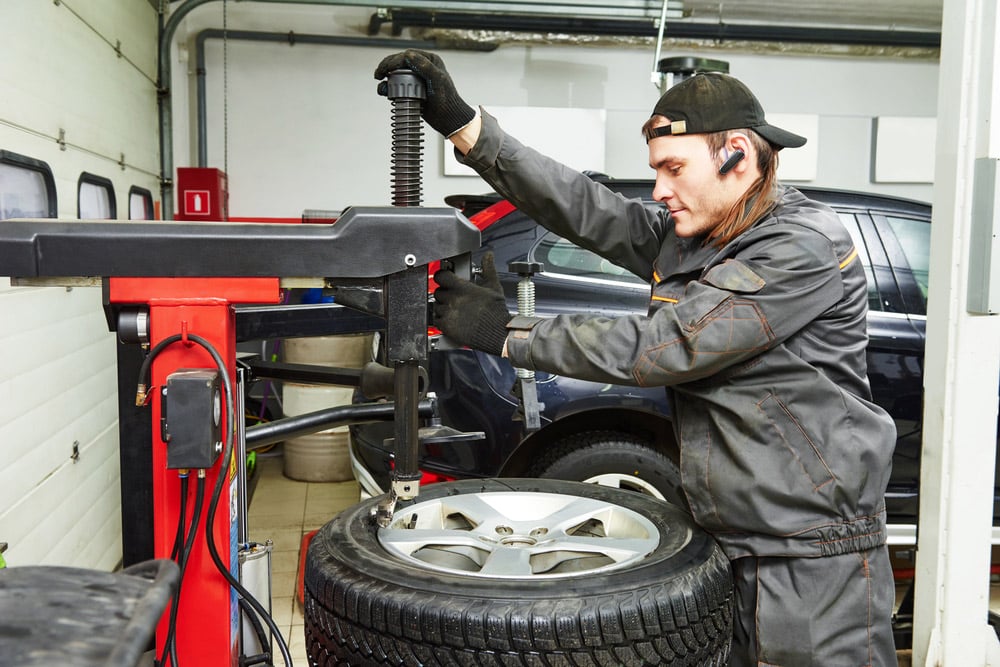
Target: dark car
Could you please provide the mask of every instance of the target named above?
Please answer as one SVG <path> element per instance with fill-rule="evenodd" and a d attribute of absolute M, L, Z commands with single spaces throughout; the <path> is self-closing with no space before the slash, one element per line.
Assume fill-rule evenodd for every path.
<path fill-rule="evenodd" d="M 679 486 L 678 450 L 663 387 L 640 388 L 587 382 L 541 372 L 535 374 L 539 401 L 542 405 L 540 430 L 526 434 L 512 392 L 516 373 L 506 359 L 467 349 L 435 349 L 429 356 L 429 389 L 437 396 L 442 423 L 461 431 L 485 433 L 484 440 L 435 440 L 421 445 L 421 467 L 430 479 L 528 476 L 592 481 L 641 491 L 685 505 Z M 929 204 L 887 196 L 803 187 L 802 193 L 833 206 L 852 235 L 868 277 L 869 325 L 868 370 L 875 401 L 895 419 L 898 437 L 887 496 L 891 544 L 913 543 L 916 533 L 921 435 L 923 364 L 931 211 Z M 537 315 L 589 312 L 611 315 L 646 312 L 650 287 L 636 276 L 542 228 L 496 194 L 451 198 L 482 231 L 482 247 L 473 260 L 476 264 L 484 252 L 493 251 L 511 312 L 516 309 L 516 274 L 506 270 L 511 261 L 543 263 L 545 269 L 534 277 Z M 352 425 L 352 452 L 357 477 L 365 490 L 375 495 L 387 487 L 392 455 L 381 443 L 391 435 L 391 424 Z M 651 202 L 652 182 L 595 177 L 612 190 Z"/>

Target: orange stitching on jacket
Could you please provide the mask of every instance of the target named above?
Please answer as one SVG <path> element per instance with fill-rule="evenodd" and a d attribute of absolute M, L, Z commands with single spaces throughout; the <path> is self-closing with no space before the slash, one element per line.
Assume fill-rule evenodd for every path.
<path fill-rule="evenodd" d="M 882 535 L 884 531 L 880 530 L 876 532 L 866 533 L 822 541 L 813 542 L 817 545 L 832 544 L 844 541 L 857 540 L 862 538 Z"/>
<path fill-rule="evenodd" d="M 868 621 L 866 625 L 866 629 L 868 637 L 868 656 L 869 658 L 867 667 L 871 667 L 873 663 L 872 628 L 873 621 L 872 604 L 872 583 L 870 562 L 868 557 L 859 555 L 862 559 L 862 563 L 868 598 Z"/>
<path fill-rule="evenodd" d="M 759 660 L 761 656 L 760 625 L 759 617 L 760 605 L 760 558 L 755 558 L 754 567 L 755 565 L 755 584 L 756 588 L 755 592 L 754 625 L 754 631 L 756 643 L 754 647 L 754 659 L 758 662 L 758 666 L 763 663 Z"/>
<path fill-rule="evenodd" d="M 788 451 L 799 465 L 803 474 L 812 484 L 814 492 L 818 492 L 825 485 L 835 480 L 835 476 L 804 429 L 778 397 L 772 393 L 756 403 L 757 407 L 771 423 Z M 794 424 L 828 474 L 828 479 L 819 484 L 813 477 L 796 448 L 789 440 L 782 429 L 763 407 L 765 402 L 774 402 L 779 410 Z"/>
<path fill-rule="evenodd" d="M 874 514 L 858 516 L 850 520 L 842 522 L 829 522 L 808 526 L 802 529 L 787 533 L 777 533 L 776 536 L 784 538 L 797 538 L 807 533 L 818 531 L 829 528 L 835 528 L 854 525 L 854 524 L 878 519 L 885 513 L 884 504 L 881 510 Z M 857 537 L 864 537 L 883 534 L 881 528 L 878 532 L 870 533 L 866 533 Z M 714 531 L 719 533 L 728 532 L 740 532 L 738 531 Z M 817 542 L 813 544 L 821 544 L 824 542 Z M 850 537 L 842 539 L 854 539 Z"/>

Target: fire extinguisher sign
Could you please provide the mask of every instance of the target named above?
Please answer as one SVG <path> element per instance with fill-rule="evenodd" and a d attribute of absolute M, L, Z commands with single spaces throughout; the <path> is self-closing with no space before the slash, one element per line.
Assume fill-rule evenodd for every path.
<path fill-rule="evenodd" d="M 210 213 L 210 190 L 186 190 L 184 194 L 184 213 L 187 215 L 201 215 L 208 216 Z"/>

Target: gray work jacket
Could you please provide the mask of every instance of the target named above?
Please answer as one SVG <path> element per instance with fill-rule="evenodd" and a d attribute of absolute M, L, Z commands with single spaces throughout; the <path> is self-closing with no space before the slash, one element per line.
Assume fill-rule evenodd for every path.
<path fill-rule="evenodd" d="M 668 388 L 681 455 L 682 485 L 696 521 L 716 537 L 729 556 L 823 556 L 872 548 L 886 542 L 884 497 L 896 435 L 893 420 L 871 400 L 865 356 L 867 299 L 866 279 L 851 238 L 833 210 L 785 187 L 771 212 L 722 249 L 675 236 L 670 215 L 636 200 L 630 200 L 523 145 L 502 131 L 494 118 L 484 113 L 482 133 L 473 149 L 461 160 L 540 224 L 651 281 L 651 302 L 648 314 L 613 318 L 590 315 L 563 315 L 553 318 L 514 318 L 506 350 L 512 365 L 600 382 Z"/>

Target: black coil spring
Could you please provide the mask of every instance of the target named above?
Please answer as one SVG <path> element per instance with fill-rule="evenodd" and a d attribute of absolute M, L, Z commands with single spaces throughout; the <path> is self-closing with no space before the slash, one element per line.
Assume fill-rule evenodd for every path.
<path fill-rule="evenodd" d="M 422 201 L 422 180 L 423 122 L 421 116 L 422 99 L 402 98 L 392 98 L 392 154 L 391 158 L 392 190 L 392 202 L 394 206 L 420 206 Z"/>

